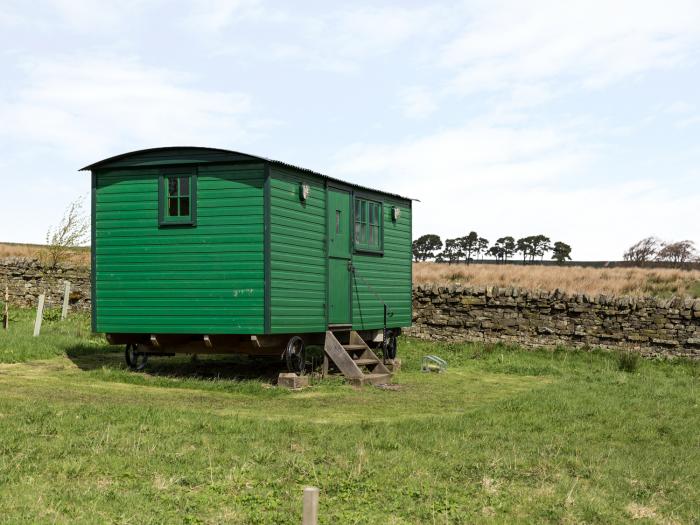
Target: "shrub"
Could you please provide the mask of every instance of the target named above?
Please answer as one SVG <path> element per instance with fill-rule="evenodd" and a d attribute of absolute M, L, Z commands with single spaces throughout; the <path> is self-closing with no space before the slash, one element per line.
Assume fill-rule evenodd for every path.
<path fill-rule="evenodd" d="M 40 252 L 40 259 L 44 265 L 50 268 L 54 268 L 67 262 L 75 255 L 75 249 L 87 243 L 90 224 L 84 213 L 82 198 L 78 198 L 70 204 L 59 224 L 46 232 L 46 245 Z"/>

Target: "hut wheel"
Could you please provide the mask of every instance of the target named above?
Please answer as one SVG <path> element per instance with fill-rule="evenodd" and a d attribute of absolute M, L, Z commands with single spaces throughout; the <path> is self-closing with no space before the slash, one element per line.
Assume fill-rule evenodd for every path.
<path fill-rule="evenodd" d="M 288 342 L 284 352 L 284 358 L 285 358 L 288 371 L 295 373 L 298 375 L 303 375 L 305 371 L 306 360 L 305 347 L 302 337 L 294 336 Z"/>
<path fill-rule="evenodd" d="M 139 371 L 144 369 L 147 363 L 148 359 L 148 355 L 145 353 L 137 351 L 137 345 L 133 344 L 127 344 L 125 351 L 125 360 L 128 367 L 132 370 Z"/>
<path fill-rule="evenodd" d="M 394 360 L 397 354 L 397 337 L 393 332 L 388 331 L 386 340 L 383 344 L 383 356 L 385 359 Z"/>

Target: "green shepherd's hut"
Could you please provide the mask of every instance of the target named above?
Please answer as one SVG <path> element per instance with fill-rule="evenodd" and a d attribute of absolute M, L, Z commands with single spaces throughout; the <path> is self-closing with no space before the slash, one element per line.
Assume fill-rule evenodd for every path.
<path fill-rule="evenodd" d="M 92 330 L 106 334 L 111 343 L 125 345 L 128 365 L 142 369 L 149 355 L 172 355 L 176 353 L 237 353 L 284 356 L 290 370 L 303 374 L 306 344 L 324 345 L 328 365 L 338 367 L 351 381 L 380 383 L 388 378 L 387 360 L 395 358 L 397 334 L 411 323 L 411 240 L 412 200 L 401 196 L 356 185 L 286 163 L 224 149 L 197 147 L 168 147 L 136 151 L 112 157 L 82 168 L 92 172 Z M 382 349 L 382 360 L 372 350 Z"/>

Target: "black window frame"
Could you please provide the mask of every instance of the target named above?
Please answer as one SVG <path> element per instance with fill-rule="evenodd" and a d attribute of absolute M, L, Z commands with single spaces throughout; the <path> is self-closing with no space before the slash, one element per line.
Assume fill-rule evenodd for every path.
<path fill-rule="evenodd" d="M 384 251 L 384 203 L 369 196 L 361 194 L 356 194 L 353 196 L 352 207 L 353 221 L 352 225 L 353 245 L 355 252 L 379 255 L 383 255 Z M 378 216 L 379 222 L 375 225 L 371 221 L 370 204 L 378 207 Z M 373 225 L 378 228 L 376 245 L 369 245 L 370 231 Z M 362 232 L 361 224 L 365 224 L 366 240 L 358 239 L 357 228 L 358 222 L 360 225 L 360 231 Z M 366 210 L 366 221 L 362 221 L 362 212 L 363 206 Z M 359 222 L 357 216 L 358 202 L 360 203 L 360 213 Z"/>
<path fill-rule="evenodd" d="M 159 202 L 158 211 L 158 217 L 159 227 L 196 226 L 197 218 L 197 171 L 196 167 L 178 167 L 176 168 L 164 168 L 160 170 L 159 177 L 158 198 Z M 169 188 L 168 179 L 187 177 L 189 180 L 189 215 L 177 216 L 170 216 L 168 213 Z M 179 187 L 178 189 L 178 206 L 181 206 L 182 195 L 179 194 Z"/>

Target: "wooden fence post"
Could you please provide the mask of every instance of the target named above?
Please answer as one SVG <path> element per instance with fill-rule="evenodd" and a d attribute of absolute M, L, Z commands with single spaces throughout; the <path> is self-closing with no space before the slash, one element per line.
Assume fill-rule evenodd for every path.
<path fill-rule="evenodd" d="M 6 283 L 5 290 L 4 298 L 3 321 L 3 329 L 8 331 L 9 327 L 9 289 Z"/>
<path fill-rule="evenodd" d="M 303 506 L 302 525 L 317 525 L 318 521 L 319 490 L 317 487 L 305 487 L 303 493 Z"/>
<path fill-rule="evenodd" d="M 64 296 L 61 317 L 61 321 L 67 318 L 69 302 L 69 298 L 71 285 L 69 281 L 65 281 Z"/>
<path fill-rule="evenodd" d="M 44 306 L 45 294 L 41 294 L 38 300 L 37 313 L 35 323 L 33 337 L 39 336 L 43 317 L 43 310 Z"/>

